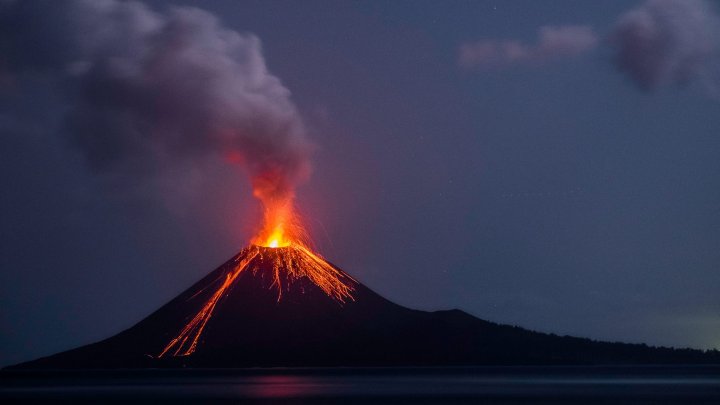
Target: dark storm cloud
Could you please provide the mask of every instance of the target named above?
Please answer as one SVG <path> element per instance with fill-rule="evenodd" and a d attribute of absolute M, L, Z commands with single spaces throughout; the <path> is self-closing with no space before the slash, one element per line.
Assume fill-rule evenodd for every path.
<path fill-rule="evenodd" d="M 581 54 L 595 48 L 598 42 L 598 38 L 591 27 L 583 25 L 572 25 L 570 26 L 543 26 L 538 31 L 538 38 L 535 44 L 529 45 L 516 40 L 504 40 L 486 39 L 461 45 L 459 53 L 459 64 L 465 68 L 475 68 L 498 67 L 517 64 L 536 64 Z"/>
<path fill-rule="evenodd" d="M 648 0 L 638 7 L 623 14 L 618 20 L 610 36 L 610 41 L 617 51 L 615 62 L 618 68 L 625 73 L 643 89 L 650 90 L 665 85 L 698 82 L 712 94 L 719 95 L 720 73 L 720 19 L 709 4 L 703 0 Z"/>
<path fill-rule="evenodd" d="M 19 79 L 28 74 L 39 74 L 59 79 L 67 90 L 67 100 L 71 107 L 66 120 L 66 131 L 72 143 L 80 149 L 93 169 L 118 173 L 156 170 L 171 161 L 191 161 L 217 155 L 243 165 L 254 179 L 272 179 L 269 192 L 291 193 L 295 184 L 307 175 L 309 147 L 302 121 L 286 89 L 278 78 L 268 72 L 257 37 L 223 28 L 213 14 L 194 8 L 171 8 L 165 12 L 155 12 L 139 2 L 124 2 L 113 0 L 70 0 L 66 1 L 0 2 L 0 46 L 5 59 L 0 65 L 4 76 Z"/>

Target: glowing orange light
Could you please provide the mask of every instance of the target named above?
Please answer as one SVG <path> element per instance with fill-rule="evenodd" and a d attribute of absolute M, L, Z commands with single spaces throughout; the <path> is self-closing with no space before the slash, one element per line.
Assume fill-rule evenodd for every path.
<path fill-rule="evenodd" d="M 284 247 L 291 245 L 291 241 L 287 239 L 285 235 L 284 228 L 282 225 L 279 225 L 274 228 L 266 238 L 259 237 L 254 240 L 255 244 L 260 246 L 273 248 Z"/>
<path fill-rule="evenodd" d="M 264 202 L 265 207 L 263 228 L 251 242 L 255 245 L 274 248 L 290 246 L 294 241 L 302 238 L 304 233 L 301 228 L 293 210 L 292 199 L 288 197 L 284 200 Z"/>
<path fill-rule="evenodd" d="M 211 318 L 216 306 L 242 272 L 249 270 L 255 272 L 259 263 L 270 261 L 272 269 L 272 282 L 270 287 L 278 290 L 278 303 L 285 291 L 289 290 L 294 282 L 302 278 L 307 278 L 330 297 L 341 303 L 354 299 L 352 295 L 356 281 L 346 274 L 332 266 L 321 256 L 311 250 L 307 235 L 293 209 L 292 198 L 267 203 L 264 199 L 265 206 L 265 216 L 262 230 L 252 240 L 252 244 L 240 253 L 237 266 L 225 276 L 225 280 L 201 309 L 176 336 L 166 346 L 159 355 L 186 356 L 195 352 L 205 327 Z"/>
<path fill-rule="evenodd" d="M 242 271 L 246 269 L 249 263 L 257 256 L 257 252 L 250 252 L 234 269 L 231 273 L 227 274 L 223 283 L 197 314 L 190 321 L 182 330 L 177 337 L 173 338 L 165 347 L 158 357 L 162 357 L 169 352 L 174 356 L 183 356 L 192 354 L 196 349 L 200 337 L 207 323 L 211 318 L 213 311 L 219 300 Z"/>

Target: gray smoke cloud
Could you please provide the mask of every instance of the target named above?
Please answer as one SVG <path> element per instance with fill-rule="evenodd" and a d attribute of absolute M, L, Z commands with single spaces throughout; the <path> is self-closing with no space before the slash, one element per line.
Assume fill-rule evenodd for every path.
<path fill-rule="evenodd" d="M 709 3 L 703 0 L 647 0 L 636 8 L 626 12 L 619 18 L 610 36 L 610 42 L 617 50 L 615 62 L 618 68 L 625 73 L 642 89 L 649 90 L 665 85 L 680 84 L 698 82 L 712 94 L 718 95 L 720 80 L 720 19 Z"/>
<path fill-rule="evenodd" d="M 0 2 L 0 77 L 22 78 L 29 75 L 56 78 L 64 85 L 69 106 L 65 130 L 71 142 L 79 148 L 93 169 L 104 172 L 160 170 L 167 160 L 191 161 L 215 155 L 240 164 L 250 173 L 258 198 L 291 197 L 295 186 L 308 175 L 310 146 L 302 120 L 290 97 L 288 89 L 267 69 L 258 37 L 224 28 L 213 15 L 195 8 L 179 7 L 157 13 L 140 2 L 114 0 L 6 1 Z"/>
<path fill-rule="evenodd" d="M 598 43 L 598 38 L 591 26 L 582 25 L 570 25 L 568 26 L 543 26 L 538 31 L 538 38 L 535 44 L 529 45 L 516 40 L 506 40 L 486 39 L 461 45 L 459 51 L 459 63 L 462 68 L 495 68 L 518 64 L 537 64 L 581 54 L 595 48 Z"/>
<path fill-rule="evenodd" d="M 642 90 L 650 91 L 662 86 L 696 84 L 713 97 L 720 98 L 720 16 L 707 0 L 645 0 L 636 7 L 619 16 L 603 42 L 614 50 L 614 65 L 625 74 Z M 595 49 L 600 43 L 599 37 L 591 26 L 583 25 L 567 25 L 563 26 L 544 26 L 539 29 L 537 42 L 533 46 L 513 39 L 488 39 L 462 44 L 459 48 L 458 63 L 462 68 L 475 69 L 500 68 L 515 65 L 535 65 L 584 53 Z"/>

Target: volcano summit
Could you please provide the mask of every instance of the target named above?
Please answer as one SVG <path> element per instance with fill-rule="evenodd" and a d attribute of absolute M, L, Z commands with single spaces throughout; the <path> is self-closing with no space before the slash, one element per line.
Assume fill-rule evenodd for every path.
<path fill-rule="evenodd" d="M 686 349 L 652 348 L 645 345 L 595 342 L 588 339 L 555 336 L 487 322 L 458 310 L 428 312 L 409 309 L 388 301 L 303 246 L 292 245 L 276 248 L 251 245 L 161 308 L 131 328 L 103 341 L 15 366 L 14 368 L 56 369 L 75 368 L 126 368 L 320 366 L 409 366 L 432 365 L 533 364 L 587 364 L 720 363 L 719 353 Z"/>

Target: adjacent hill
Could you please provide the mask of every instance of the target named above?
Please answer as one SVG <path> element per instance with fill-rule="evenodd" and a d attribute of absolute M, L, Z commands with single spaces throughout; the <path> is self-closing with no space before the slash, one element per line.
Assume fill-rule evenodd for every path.
<path fill-rule="evenodd" d="M 167 304 L 131 328 L 100 342 L 10 367 L 16 369 L 170 368 L 179 367 L 211 368 L 297 366 L 394 366 L 604 364 L 720 364 L 720 352 L 685 349 L 656 348 L 635 344 L 597 342 L 586 339 L 550 335 L 484 321 L 459 310 L 427 312 L 409 309 L 390 302 L 336 268 L 353 289 L 353 300 L 340 301 L 331 297 L 307 277 L 291 278 L 272 262 L 262 257 L 249 258 L 245 249 Z M 159 355 L 169 343 L 202 308 L 243 259 L 250 259 L 247 271 L 241 272 L 218 300 L 192 354 L 185 356 Z M 282 254 L 282 249 L 255 248 L 273 255 Z"/>

